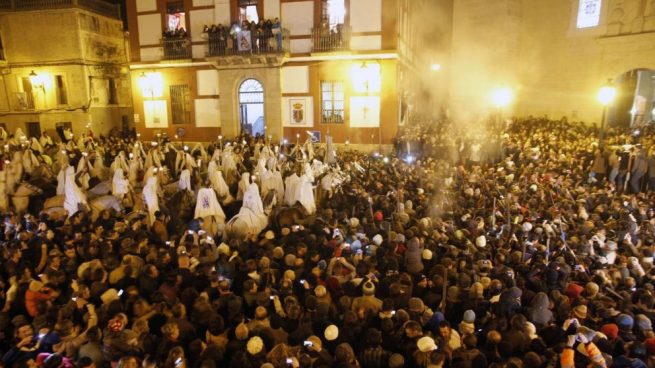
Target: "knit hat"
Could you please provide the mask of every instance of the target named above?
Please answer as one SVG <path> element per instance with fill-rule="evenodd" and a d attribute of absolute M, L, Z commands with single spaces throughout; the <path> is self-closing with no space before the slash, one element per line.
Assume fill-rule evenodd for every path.
<path fill-rule="evenodd" d="M 583 289 L 580 285 L 573 283 L 569 283 L 566 288 L 565 294 L 571 299 L 575 299 L 579 297 Z"/>
<path fill-rule="evenodd" d="M 265 233 L 264 238 L 268 240 L 273 240 L 275 237 L 275 233 L 271 230 L 270 230 Z"/>
<path fill-rule="evenodd" d="M 244 340 L 248 338 L 249 331 L 246 325 L 242 323 L 236 327 L 235 331 L 235 335 L 238 340 Z"/>
<path fill-rule="evenodd" d="M 648 338 L 650 339 L 646 339 L 645 344 L 648 354 L 651 355 L 655 356 L 655 338 Z"/>
<path fill-rule="evenodd" d="M 376 211 L 374 215 L 374 220 L 378 222 L 382 221 L 383 219 L 383 213 L 380 211 Z"/>
<path fill-rule="evenodd" d="M 469 323 L 474 323 L 476 318 L 476 315 L 474 311 L 469 309 L 470 310 L 465 311 L 463 317 L 463 321 Z"/>
<path fill-rule="evenodd" d="M 364 295 L 374 295 L 375 291 L 375 286 L 372 282 L 368 281 L 367 282 L 366 281 L 362 287 L 362 288 Z"/>
<path fill-rule="evenodd" d="M 592 298 L 594 297 L 598 294 L 599 290 L 599 285 L 593 282 L 590 282 L 585 285 L 585 293 L 587 297 Z"/>
<path fill-rule="evenodd" d="M 428 336 L 424 336 L 417 341 L 417 346 L 420 351 L 424 353 L 430 352 L 437 349 L 434 339 Z"/>
<path fill-rule="evenodd" d="M 422 259 L 425 260 L 431 260 L 433 256 L 433 253 L 428 249 L 424 249 L 422 252 Z"/>
<path fill-rule="evenodd" d="M 581 319 L 585 319 L 587 316 L 587 306 L 585 305 L 579 305 L 575 307 L 574 307 L 572 311 L 573 315 L 577 318 Z"/>
<path fill-rule="evenodd" d="M 475 241 L 477 247 L 482 248 L 486 247 L 486 245 L 487 241 L 485 236 L 483 235 L 479 235 L 481 236 L 477 237 Z"/>
<path fill-rule="evenodd" d="M 253 336 L 247 343 L 247 350 L 250 354 L 255 355 L 261 352 L 263 348 L 264 345 L 262 339 L 258 336 Z"/>
<path fill-rule="evenodd" d="M 337 326 L 335 325 L 330 325 L 325 329 L 324 333 L 324 337 L 325 337 L 327 341 L 333 341 L 337 339 L 339 335 L 339 330 Z"/>
<path fill-rule="evenodd" d="M 624 314 L 620 314 L 616 319 L 616 323 L 621 330 L 630 330 L 633 328 L 634 320 L 630 315 Z"/>
<path fill-rule="evenodd" d="M 419 298 L 413 297 L 409 299 L 408 306 L 410 311 L 413 312 L 417 312 L 419 313 L 424 311 L 425 307 L 423 301 Z"/>
<path fill-rule="evenodd" d="M 358 218 L 354 217 L 349 220 L 349 224 L 351 228 L 357 228 L 359 226 L 360 222 Z"/>
<path fill-rule="evenodd" d="M 610 324 L 606 324 L 601 327 L 600 331 L 610 339 L 617 339 L 619 330 L 617 325 L 612 323 Z"/>
<path fill-rule="evenodd" d="M 380 234 L 376 234 L 372 239 L 373 243 L 374 243 L 378 246 L 380 246 L 382 244 L 383 240 L 382 236 Z"/>
<path fill-rule="evenodd" d="M 281 229 L 281 234 L 282 236 L 286 236 L 290 234 L 291 230 L 288 228 L 286 227 Z"/>

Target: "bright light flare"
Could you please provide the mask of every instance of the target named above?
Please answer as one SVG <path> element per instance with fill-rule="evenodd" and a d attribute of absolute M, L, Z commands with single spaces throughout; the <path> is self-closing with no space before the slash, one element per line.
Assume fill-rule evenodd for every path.
<path fill-rule="evenodd" d="M 431 70 L 435 72 L 440 71 L 442 67 L 441 65 L 437 63 L 433 63 L 430 68 Z"/>
<path fill-rule="evenodd" d="M 602 87 L 601 87 L 598 94 L 598 100 L 601 104 L 605 106 L 609 105 L 613 101 L 616 96 L 616 89 L 611 86 L 607 85 Z"/>
<path fill-rule="evenodd" d="M 508 87 L 500 87 L 502 88 L 497 88 L 492 91 L 491 97 L 491 101 L 494 106 L 500 108 L 506 107 L 512 102 L 513 98 L 513 94 L 512 90 Z"/>

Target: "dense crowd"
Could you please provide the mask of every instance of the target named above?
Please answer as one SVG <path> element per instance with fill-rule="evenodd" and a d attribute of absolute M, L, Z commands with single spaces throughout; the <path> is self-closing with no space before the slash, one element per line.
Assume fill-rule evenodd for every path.
<path fill-rule="evenodd" d="M 260 138 L 244 137 L 191 148 L 159 138 L 152 144 L 133 138 L 73 137 L 66 144 L 5 134 L 4 163 L 0 184 L 6 215 L 2 225 L 0 347 L 6 367 L 201 367 L 655 367 L 655 290 L 653 285 L 655 144 L 649 128 L 639 131 L 610 130 L 601 143 L 596 129 L 579 123 L 528 119 L 470 134 L 468 130 L 443 132 L 446 126 L 414 125 L 397 138 L 395 154 L 388 156 L 305 144 L 277 145 Z M 23 212 L 5 198 L 20 198 L 17 186 L 49 171 L 59 174 L 64 212 L 44 206 L 41 212 Z M 213 210 L 180 223 L 162 202 L 186 192 Z M 89 210 L 85 204 L 98 184 L 108 180 L 122 210 Z M 232 218 L 245 218 L 254 231 L 231 232 Z M 283 221 L 279 209 L 301 208 L 300 214 Z M 156 188 L 164 172 L 174 181 L 169 189 Z M 269 215 L 267 223 L 257 223 L 265 207 Z"/>

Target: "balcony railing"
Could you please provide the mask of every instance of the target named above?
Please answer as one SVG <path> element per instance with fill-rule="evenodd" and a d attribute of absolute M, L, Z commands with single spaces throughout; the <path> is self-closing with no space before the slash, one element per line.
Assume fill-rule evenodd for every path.
<path fill-rule="evenodd" d="M 20 11 L 41 10 L 58 9 L 76 7 L 110 17 L 120 19 L 120 9 L 119 5 L 108 3 L 102 0 L 0 0 L 0 11 Z"/>
<path fill-rule="evenodd" d="M 175 37 L 173 38 L 166 38 L 162 39 L 162 43 L 164 55 L 165 60 L 192 59 L 191 48 L 191 43 L 189 38 Z"/>
<path fill-rule="evenodd" d="M 350 27 L 340 24 L 333 28 L 324 27 L 314 28 L 312 31 L 312 52 L 320 52 L 343 51 L 350 50 Z"/>
<path fill-rule="evenodd" d="M 225 31 L 207 32 L 208 44 L 208 56 L 212 57 L 221 56 L 230 56 L 241 55 L 285 53 L 289 51 L 289 30 L 283 29 L 278 33 L 263 33 L 252 36 L 252 33 L 240 33 L 232 35 Z"/>

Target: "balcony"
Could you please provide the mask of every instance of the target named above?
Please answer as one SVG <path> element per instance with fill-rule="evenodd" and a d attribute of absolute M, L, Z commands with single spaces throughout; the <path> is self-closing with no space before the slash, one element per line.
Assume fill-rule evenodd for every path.
<path fill-rule="evenodd" d="M 192 59 L 191 48 L 191 43 L 189 38 L 185 37 L 171 37 L 162 39 L 163 55 L 164 60 Z"/>
<path fill-rule="evenodd" d="M 102 0 L 0 0 L 0 12 L 15 11 L 47 10 L 54 9 L 79 8 L 112 18 L 120 19 L 120 9 L 119 5 L 108 3 Z"/>
<path fill-rule="evenodd" d="M 207 57 L 236 56 L 242 56 L 272 54 L 280 54 L 289 52 L 289 30 L 283 29 L 278 33 L 262 33 L 252 37 L 250 32 L 231 35 L 224 30 L 212 31 L 205 32 L 208 40 L 208 50 Z"/>
<path fill-rule="evenodd" d="M 350 27 L 340 24 L 335 27 L 331 28 L 324 26 L 312 29 L 312 52 L 324 52 L 347 51 L 350 49 L 350 36 L 351 34 Z"/>

